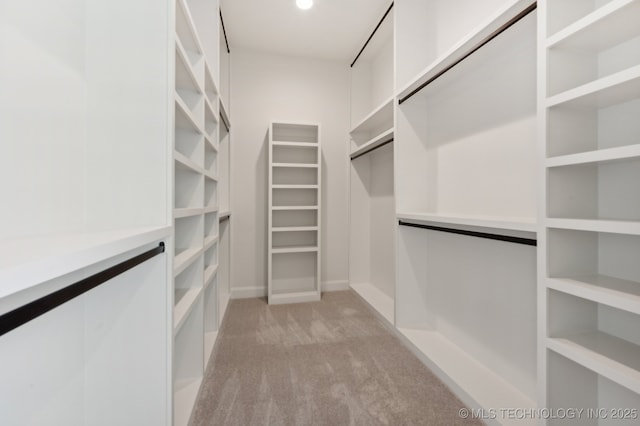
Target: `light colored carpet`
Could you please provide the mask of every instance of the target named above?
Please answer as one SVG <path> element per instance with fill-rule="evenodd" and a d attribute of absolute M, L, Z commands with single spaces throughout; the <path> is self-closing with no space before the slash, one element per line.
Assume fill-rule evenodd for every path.
<path fill-rule="evenodd" d="M 462 404 L 380 321 L 352 291 L 324 293 L 321 302 L 269 306 L 264 299 L 248 299 L 231 301 L 207 370 L 190 426 L 215 425 L 443 425 L 480 424 L 475 421 L 461 419 L 458 414 Z"/>

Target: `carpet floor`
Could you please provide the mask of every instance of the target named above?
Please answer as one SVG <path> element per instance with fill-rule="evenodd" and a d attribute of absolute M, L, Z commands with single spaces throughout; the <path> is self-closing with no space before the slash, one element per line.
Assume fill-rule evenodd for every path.
<path fill-rule="evenodd" d="M 324 293 L 320 302 L 269 306 L 264 299 L 231 300 L 219 334 L 190 423 L 191 426 L 220 425 L 465 425 L 481 423 L 460 418 L 458 413 L 463 404 L 400 342 L 352 291 Z"/>

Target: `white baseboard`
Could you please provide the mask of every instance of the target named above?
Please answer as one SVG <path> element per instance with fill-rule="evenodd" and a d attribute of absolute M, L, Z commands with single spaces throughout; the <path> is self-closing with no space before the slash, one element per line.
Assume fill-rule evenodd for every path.
<path fill-rule="evenodd" d="M 267 291 L 266 287 L 256 286 L 245 286 L 243 287 L 236 287 L 231 289 L 231 299 L 258 298 L 267 296 Z M 328 281 L 322 282 L 322 291 L 330 292 L 335 291 L 342 291 L 349 290 L 349 282 L 346 280 L 337 280 L 333 281 Z"/>
<path fill-rule="evenodd" d="M 336 280 L 332 281 L 326 281 L 322 282 L 322 291 L 330 292 L 335 291 L 342 291 L 349 290 L 349 281 L 347 280 Z"/>
<path fill-rule="evenodd" d="M 267 288 L 262 286 L 247 286 L 245 287 L 236 287 L 231 289 L 231 298 L 233 299 L 256 298 L 267 297 Z"/>

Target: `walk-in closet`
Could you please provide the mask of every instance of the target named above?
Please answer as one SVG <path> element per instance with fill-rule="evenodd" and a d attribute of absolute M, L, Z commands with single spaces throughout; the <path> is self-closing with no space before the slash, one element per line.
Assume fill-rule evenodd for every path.
<path fill-rule="evenodd" d="M 0 271 L 0 426 L 376 425 L 411 424 L 483 425 L 638 425 L 640 415 L 640 0 L 111 0 L 0 0 Z"/>

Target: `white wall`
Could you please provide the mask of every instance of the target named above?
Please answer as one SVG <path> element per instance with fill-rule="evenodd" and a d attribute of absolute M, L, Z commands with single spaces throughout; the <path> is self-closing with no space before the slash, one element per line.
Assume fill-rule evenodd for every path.
<path fill-rule="evenodd" d="M 234 85 L 231 91 L 232 151 L 231 165 L 232 203 L 232 289 L 234 297 L 266 295 L 267 271 L 266 267 L 267 243 L 268 126 L 271 121 L 292 122 L 316 122 L 321 124 L 323 181 L 322 186 L 323 207 L 322 214 L 322 287 L 348 284 L 348 190 L 349 69 L 348 64 L 303 58 L 287 57 L 234 49 L 232 53 L 231 70 Z"/>

